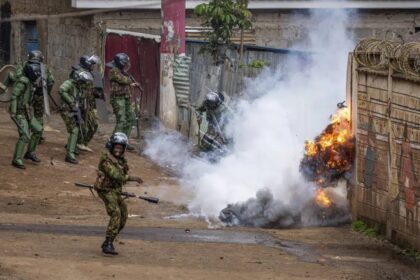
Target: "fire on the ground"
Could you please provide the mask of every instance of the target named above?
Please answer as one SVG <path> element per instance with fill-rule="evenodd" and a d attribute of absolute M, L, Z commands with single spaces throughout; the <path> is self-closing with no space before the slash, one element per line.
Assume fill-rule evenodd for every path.
<path fill-rule="evenodd" d="M 350 112 L 349 108 L 345 107 L 340 109 L 331 117 L 331 121 L 321 134 L 317 136 L 314 140 L 308 140 L 305 144 L 305 154 L 300 164 L 300 169 L 305 178 L 309 181 L 314 182 L 317 187 L 316 192 L 315 201 L 318 206 L 323 208 L 327 208 L 331 206 L 333 202 L 324 188 L 330 186 L 340 179 L 345 177 L 346 173 L 351 170 L 354 158 L 355 144 L 354 138 L 351 132 L 351 127 Z"/>

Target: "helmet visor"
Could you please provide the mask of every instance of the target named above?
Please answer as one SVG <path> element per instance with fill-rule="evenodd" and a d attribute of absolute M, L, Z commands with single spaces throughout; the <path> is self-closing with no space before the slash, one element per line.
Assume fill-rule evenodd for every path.
<path fill-rule="evenodd" d="M 123 70 L 126 72 L 130 70 L 129 69 L 131 68 L 131 63 L 129 62 L 124 66 Z"/>

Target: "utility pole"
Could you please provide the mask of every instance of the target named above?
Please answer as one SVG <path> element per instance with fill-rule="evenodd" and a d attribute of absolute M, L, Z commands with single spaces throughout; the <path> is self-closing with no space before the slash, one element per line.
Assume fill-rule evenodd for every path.
<path fill-rule="evenodd" d="M 185 54 L 185 14 L 186 0 L 161 0 L 161 11 L 162 15 L 160 53 L 160 96 L 159 115 L 161 123 L 167 128 L 172 129 L 177 129 L 178 110 L 176 96 L 173 81 L 173 74 L 174 56 Z"/>

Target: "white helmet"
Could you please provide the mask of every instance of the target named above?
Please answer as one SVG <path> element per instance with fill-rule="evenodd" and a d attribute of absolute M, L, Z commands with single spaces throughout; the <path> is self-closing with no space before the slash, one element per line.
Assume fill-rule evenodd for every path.
<path fill-rule="evenodd" d="M 84 83 L 93 82 L 93 75 L 88 71 L 82 70 L 84 69 L 80 69 L 78 70 L 73 72 L 73 78 L 79 83 Z"/>
<path fill-rule="evenodd" d="M 211 91 L 210 92 L 206 94 L 205 101 L 208 107 L 212 109 L 214 109 L 218 107 L 223 101 L 218 93 Z"/>
<path fill-rule="evenodd" d="M 110 138 L 107 143 L 106 146 L 106 147 L 108 150 L 112 150 L 114 146 L 114 145 L 118 144 L 123 146 L 124 150 L 125 150 L 128 145 L 128 138 L 125 133 L 119 132 L 115 132 Z"/>

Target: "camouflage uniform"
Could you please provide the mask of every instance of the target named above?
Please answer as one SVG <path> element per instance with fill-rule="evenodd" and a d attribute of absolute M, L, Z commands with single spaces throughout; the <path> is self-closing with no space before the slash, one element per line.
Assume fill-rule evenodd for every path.
<path fill-rule="evenodd" d="M 111 103 L 116 119 L 116 124 L 114 132 L 122 132 L 127 135 L 129 139 L 131 132 L 135 119 L 134 113 L 131 106 L 131 96 L 132 94 L 130 84 L 134 82 L 117 67 L 113 67 L 109 72 L 109 77 L 111 88 Z"/>
<path fill-rule="evenodd" d="M 43 123 L 44 107 L 44 102 L 43 91 L 42 87 L 37 87 L 35 90 L 33 101 L 34 112 L 34 116 L 43 127 L 44 121 Z M 47 88 L 48 94 L 50 94 L 54 83 L 54 79 L 52 75 L 47 66 L 45 66 L 45 68 L 47 76 Z"/>
<path fill-rule="evenodd" d="M 60 109 L 61 115 L 65 123 L 67 131 L 69 134 L 67 145 L 67 157 L 75 160 L 75 151 L 78 137 L 79 133 L 79 125 L 76 121 L 76 119 L 72 110 L 80 102 L 82 95 L 82 91 L 76 81 L 72 79 L 68 79 L 59 87 L 60 99 Z"/>
<path fill-rule="evenodd" d="M 86 99 L 87 108 L 86 112 L 85 125 L 86 128 L 85 133 L 85 143 L 82 144 L 88 145 L 89 141 L 90 142 L 97 131 L 98 127 L 98 121 L 96 105 L 96 99 L 97 97 L 95 93 L 95 89 L 92 87 L 91 91 L 87 94 Z"/>
<path fill-rule="evenodd" d="M 27 149 L 28 153 L 34 152 L 39 142 L 42 132 L 42 126 L 33 115 L 33 111 L 32 104 L 35 87 L 34 84 L 23 74 L 16 78 L 13 89 L 10 104 L 10 113 L 15 115 L 18 126 L 19 138 L 16 144 L 13 160 L 13 162 L 23 166 L 22 156 L 26 143 L 29 143 Z M 26 136 L 31 132 L 30 139 Z"/>
<path fill-rule="evenodd" d="M 98 95 L 94 86 L 93 82 L 88 83 L 90 84 L 83 85 L 82 92 L 81 101 L 83 104 L 83 118 L 85 122 L 82 127 L 82 133 L 79 133 L 77 144 L 82 144 L 87 146 L 92 139 L 98 128 L 98 120 L 96 106 L 96 98 L 100 98 L 99 93 Z M 77 69 L 82 69 L 88 72 L 92 72 L 90 70 L 83 67 L 77 64 Z"/>
<path fill-rule="evenodd" d="M 41 87 L 36 86 L 35 89 L 34 94 L 32 100 L 32 104 L 34 112 L 33 113 L 34 116 L 41 125 L 43 127 L 44 102 L 43 91 L 42 87 Z M 24 76 L 23 71 L 25 64 L 22 64 L 17 66 L 15 74 L 13 76 L 9 76 L 6 82 L 7 85 L 13 84 L 19 77 Z M 54 81 L 53 75 L 52 75 L 47 66 L 45 66 L 46 70 L 47 78 L 48 93 L 50 94 Z M 42 133 L 41 136 L 42 138 Z"/>
<path fill-rule="evenodd" d="M 125 158 L 117 159 L 109 153 L 103 153 L 99 163 L 99 171 L 104 174 L 104 180 L 98 192 L 98 196 L 103 200 L 107 214 L 111 217 L 105 235 L 113 240 L 124 227 L 126 223 L 128 215 L 127 206 L 121 195 L 122 187 L 129 179 L 127 162 Z"/>

